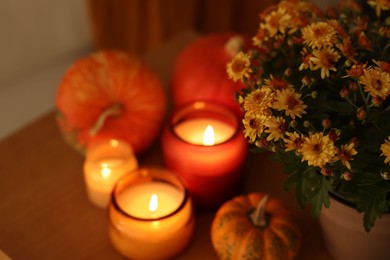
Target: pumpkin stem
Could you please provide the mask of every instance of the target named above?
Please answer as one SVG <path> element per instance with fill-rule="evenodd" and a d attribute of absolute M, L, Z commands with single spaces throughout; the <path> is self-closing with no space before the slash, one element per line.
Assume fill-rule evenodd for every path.
<path fill-rule="evenodd" d="M 256 209 L 250 216 L 250 217 L 252 221 L 255 226 L 264 227 L 268 224 L 267 223 L 265 207 L 267 203 L 269 195 L 267 194 L 260 200 Z"/>
<path fill-rule="evenodd" d="M 242 37 L 242 36 L 237 35 L 232 37 L 225 43 L 225 49 L 226 53 L 232 57 L 236 55 L 238 52 L 242 50 L 244 44 L 244 40 Z"/>
<path fill-rule="evenodd" d="M 101 112 L 94 125 L 89 131 L 89 134 L 93 136 L 95 136 L 101 129 L 104 125 L 106 121 L 107 118 L 111 116 L 118 116 L 122 113 L 123 109 L 122 105 L 119 103 L 114 103 L 114 104 L 108 107 Z"/>

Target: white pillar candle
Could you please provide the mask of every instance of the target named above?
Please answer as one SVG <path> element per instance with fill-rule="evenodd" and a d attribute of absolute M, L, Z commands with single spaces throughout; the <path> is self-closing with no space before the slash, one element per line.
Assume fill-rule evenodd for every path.
<path fill-rule="evenodd" d="M 124 141 L 115 139 L 111 139 L 90 145 L 87 150 L 86 159 L 84 163 L 84 177 L 87 193 L 90 200 L 93 204 L 101 208 L 105 208 L 108 206 L 112 190 L 117 180 L 127 173 L 132 171 L 138 167 L 138 163 L 131 147 Z"/>

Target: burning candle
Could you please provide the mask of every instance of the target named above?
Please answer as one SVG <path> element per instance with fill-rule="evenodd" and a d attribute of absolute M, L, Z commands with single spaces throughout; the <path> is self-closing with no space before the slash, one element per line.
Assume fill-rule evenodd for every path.
<path fill-rule="evenodd" d="M 112 139 L 98 142 L 93 144 L 88 147 L 84 164 L 84 178 L 89 199 L 95 205 L 101 208 L 106 208 L 109 203 L 112 190 L 117 180 L 127 173 L 134 170 L 138 167 L 138 163 L 131 147 L 125 142 L 121 140 Z"/>
<path fill-rule="evenodd" d="M 127 174 L 118 181 L 114 189 L 109 209 L 109 231 L 110 239 L 114 247 L 123 255 L 132 259 L 164 259 L 171 258 L 180 253 L 188 244 L 192 238 L 194 227 L 194 214 L 191 200 L 182 182 L 178 176 L 167 170 L 156 168 L 141 168 L 131 173 Z"/>
<path fill-rule="evenodd" d="M 245 161 L 247 153 L 247 143 L 242 133 L 241 125 L 238 116 L 227 107 L 222 106 L 218 104 L 207 102 L 195 102 L 180 108 L 173 112 L 167 126 L 163 132 L 162 141 L 162 146 L 164 161 L 165 165 L 173 170 L 182 176 L 190 193 L 194 200 L 195 205 L 206 208 L 215 208 L 234 195 L 239 190 Z"/>

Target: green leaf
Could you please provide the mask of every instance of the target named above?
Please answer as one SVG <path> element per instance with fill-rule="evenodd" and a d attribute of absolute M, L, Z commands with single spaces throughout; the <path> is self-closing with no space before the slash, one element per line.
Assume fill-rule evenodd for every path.
<path fill-rule="evenodd" d="M 366 196 L 360 196 L 358 200 L 357 201 L 356 207 L 359 212 L 364 212 L 363 219 L 363 224 L 366 231 L 369 232 L 374 225 L 376 220 L 380 218 L 383 214 L 387 212 L 389 206 L 385 199 L 386 195 L 385 193 L 378 193 L 376 194 L 370 191 L 370 195 L 366 194 Z"/>
<path fill-rule="evenodd" d="M 301 208 L 303 208 L 310 203 L 312 206 L 312 215 L 317 218 L 319 217 L 323 205 L 329 208 L 330 202 L 329 192 L 332 188 L 330 181 L 326 177 L 320 174 L 313 168 L 308 168 L 302 172 L 296 171 L 291 173 L 289 177 L 284 184 L 284 189 L 289 190 L 295 187 L 295 193 L 296 199 Z"/>
<path fill-rule="evenodd" d="M 312 215 L 317 218 L 320 216 L 321 210 L 323 205 L 328 208 L 330 205 L 330 199 L 329 192 L 332 188 L 330 182 L 324 177 L 326 176 L 321 176 L 320 184 L 317 190 L 313 191 L 314 195 L 312 199 Z"/>

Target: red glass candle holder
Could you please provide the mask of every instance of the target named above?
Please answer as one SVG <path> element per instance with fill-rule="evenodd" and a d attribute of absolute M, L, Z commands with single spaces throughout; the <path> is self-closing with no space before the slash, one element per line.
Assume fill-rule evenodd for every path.
<path fill-rule="evenodd" d="M 172 169 L 183 178 L 196 206 L 203 208 L 213 208 L 217 207 L 237 193 L 241 187 L 241 178 L 244 172 L 244 164 L 247 156 L 248 146 L 242 132 L 242 128 L 239 116 L 228 107 L 216 103 L 201 101 L 191 103 L 179 108 L 172 113 L 167 125 L 164 130 L 162 137 L 162 146 L 164 162 L 166 166 Z M 202 139 L 205 135 L 209 126 L 212 126 L 214 134 L 214 141 L 210 143 Z"/>

